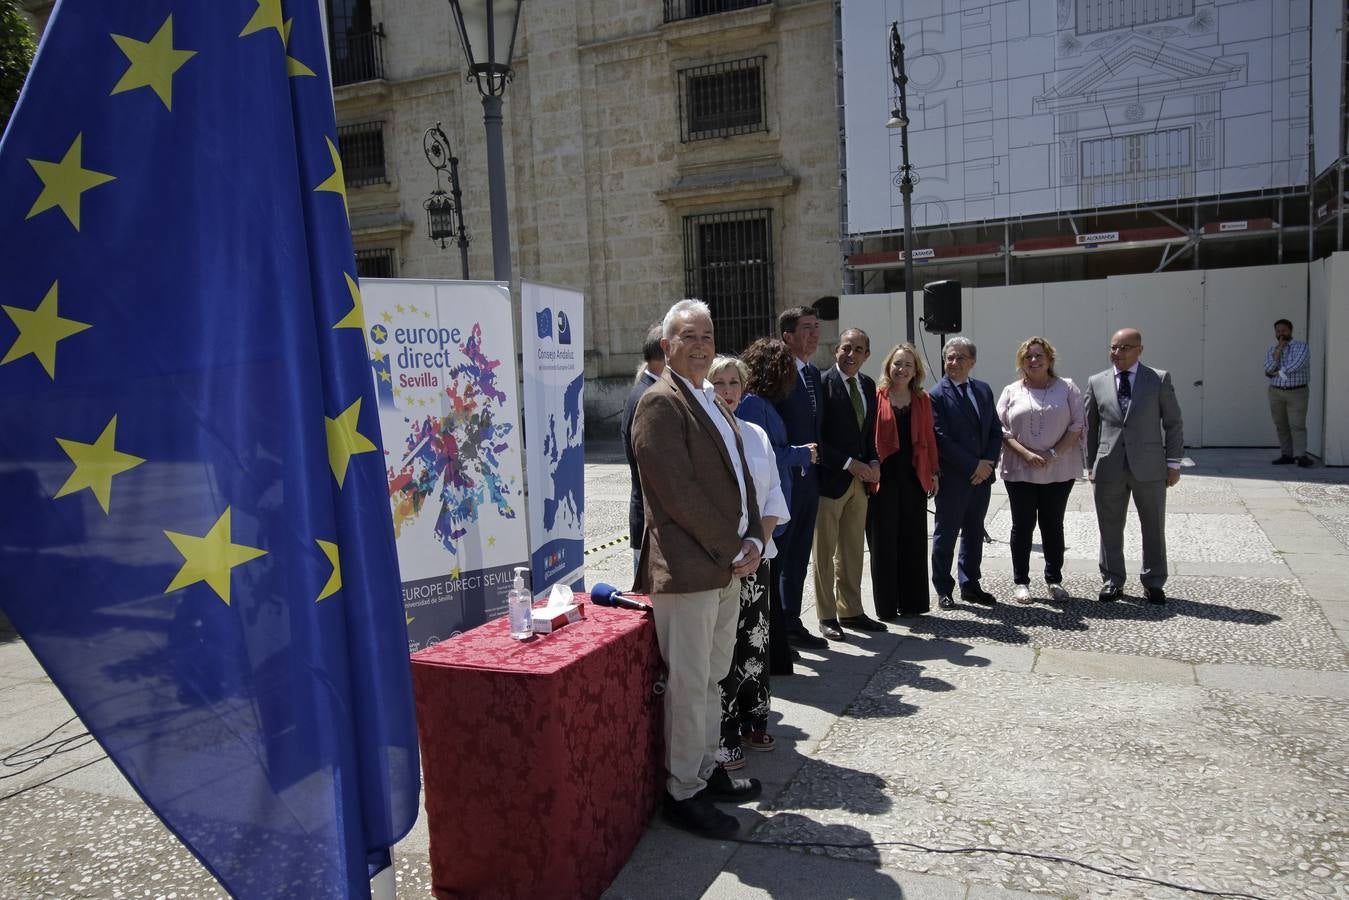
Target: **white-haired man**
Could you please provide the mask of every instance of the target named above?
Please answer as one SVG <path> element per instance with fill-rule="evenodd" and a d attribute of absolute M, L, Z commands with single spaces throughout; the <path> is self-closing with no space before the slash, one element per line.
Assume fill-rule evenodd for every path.
<path fill-rule="evenodd" d="M 763 547 L 758 506 L 736 421 L 718 401 L 706 377 L 715 357 L 714 331 L 709 308 L 698 300 L 680 300 L 662 320 L 666 369 L 640 400 L 630 428 L 646 516 L 634 589 L 651 595 L 659 646 L 668 670 L 664 707 L 667 779 L 664 814 L 673 825 L 703 836 L 725 839 L 738 830 L 738 820 L 712 806 L 714 801 L 744 802 L 758 797 L 762 787 L 756 779 L 733 779 L 714 761 L 722 723 L 720 682 L 729 672 L 734 648 L 741 576 L 757 571 Z"/>

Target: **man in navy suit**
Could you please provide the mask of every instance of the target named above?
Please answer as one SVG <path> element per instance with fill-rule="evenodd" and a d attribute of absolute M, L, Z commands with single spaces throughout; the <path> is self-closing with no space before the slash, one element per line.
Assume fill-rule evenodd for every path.
<path fill-rule="evenodd" d="M 620 433 L 623 440 L 625 456 L 630 468 L 631 490 L 629 506 L 630 544 L 633 554 L 634 574 L 639 559 L 644 525 L 644 510 L 638 470 L 632 447 L 631 434 L 632 421 L 638 402 L 647 389 L 657 381 L 665 366 L 665 354 L 661 342 L 663 335 L 661 322 L 651 325 L 643 346 L 644 363 L 628 396 L 620 418 Z"/>
<path fill-rule="evenodd" d="M 777 588 L 779 603 L 784 613 L 788 642 L 795 646 L 816 649 L 826 647 L 828 641 L 809 632 L 800 619 L 804 582 L 810 559 L 819 500 L 818 451 L 822 406 L 822 386 L 820 372 L 810 361 L 818 346 L 819 322 L 817 312 L 811 307 L 794 307 L 779 314 L 778 327 L 782 339 L 796 358 L 798 380 L 792 392 L 775 406 L 786 426 L 788 444 L 795 446 L 810 446 L 812 455 L 811 465 L 791 468 L 790 529 L 771 564 L 770 576 Z"/>
<path fill-rule="evenodd" d="M 844 330 L 835 352 L 836 364 L 823 374 L 823 414 L 819 448 L 820 497 L 814 541 L 816 607 L 822 636 L 830 640 L 845 641 L 844 627 L 874 632 L 887 630 L 885 626 L 864 614 L 861 595 L 864 544 L 868 504 L 867 484 L 879 479 L 879 459 L 874 443 L 876 411 L 876 384 L 859 370 L 870 356 L 869 336 L 859 328 Z"/>
<path fill-rule="evenodd" d="M 988 606 L 996 605 L 996 599 L 980 586 L 984 522 L 1002 442 L 1002 433 L 989 384 L 968 377 L 976 363 L 977 349 L 968 338 L 957 336 L 948 340 L 943 348 L 944 376 L 930 393 L 941 473 L 932 546 L 932 582 L 938 594 L 940 609 L 952 609 L 955 605 L 952 596 L 956 583 L 950 572 L 958 535 L 960 540 L 958 570 L 960 599 Z"/>

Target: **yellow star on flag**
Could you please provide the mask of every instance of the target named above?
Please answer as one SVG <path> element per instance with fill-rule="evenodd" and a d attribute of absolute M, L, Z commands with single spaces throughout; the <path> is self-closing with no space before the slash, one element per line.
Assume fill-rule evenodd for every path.
<path fill-rule="evenodd" d="M 456 566 L 451 570 L 450 576 L 451 574 L 452 579 L 459 579 L 461 575 L 461 571 L 460 567 Z"/>
<path fill-rule="evenodd" d="M 283 42 L 287 50 L 287 72 L 290 77 L 315 77 L 315 72 L 303 63 L 288 55 L 289 41 L 293 19 L 289 19 L 284 22 L 283 37 Z"/>
<path fill-rule="evenodd" d="M 57 312 L 58 300 L 58 282 L 54 282 L 36 309 L 30 310 L 9 306 L 0 306 L 18 328 L 19 335 L 0 362 L 1 366 L 30 354 L 35 355 L 53 381 L 55 377 L 56 347 L 59 341 L 92 327 L 86 323 L 60 317 Z"/>
<path fill-rule="evenodd" d="M 414 304 L 409 306 L 409 310 L 413 315 L 420 311 L 418 309 Z"/>
<path fill-rule="evenodd" d="M 494 546 L 496 542 L 495 536 L 489 536 L 486 543 L 490 546 Z"/>
<path fill-rule="evenodd" d="M 117 451 L 114 446 L 117 418 L 115 414 L 94 443 L 89 444 L 62 438 L 56 438 L 57 443 L 75 464 L 75 469 L 55 495 L 54 500 L 87 488 L 93 493 L 105 514 L 109 513 L 112 478 L 145 462 L 144 458 Z"/>
<path fill-rule="evenodd" d="M 315 541 L 328 560 L 332 567 L 332 571 L 325 585 L 314 602 L 319 602 L 340 590 L 342 586 L 338 547 L 336 543 L 322 540 Z"/>
<path fill-rule="evenodd" d="M 337 148 L 331 139 L 325 136 L 325 140 L 327 144 L 334 169 L 333 173 L 316 187 L 315 191 L 326 191 L 336 193 L 342 197 L 344 213 L 349 214 L 347 210 L 347 198 L 343 167 L 340 155 Z"/>
<path fill-rule="evenodd" d="M 231 508 L 227 507 L 222 515 L 205 535 L 200 537 L 165 530 L 164 533 L 184 557 L 184 564 L 165 590 L 169 593 L 204 580 L 226 604 L 230 604 L 230 571 L 235 567 L 266 554 L 264 550 L 231 542 Z"/>
<path fill-rule="evenodd" d="M 353 304 L 352 309 L 332 328 L 356 328 L 364 330 L 364 318 L 363 303 L 357 282 L 348 274 L 343 272 Z"/>
<path fill-rule="evenodd" d="M 283 21 L 283 15 L 281 0 L 257 0 L 258 7 L 240 33 L 239 38 L 263 31 L 269 28 L 275 29 L 285 43 L 287 36 L 287 30 Z"/>
<path fill-rule="evenodd" d="M 413 622 L 415 618 L 409 614 L 405 613 L 405 625 L 409 625 Z"/>
<path fill-rule="evenodd" d="M 173 30 L 172 15 L 169 15 L 149 42 L 143 42 L 127 36 L 112 34 L 112 39 L 132 63 L 112 90 L 112 95 L 142 87 L 150 87 L 161 100 L 167 109 L 171 110 L 173 75 L 192 57 L 196 55 L 196 51 L 175 49 L 173 45 Z"/>
<path fill-rule="evenodd" d="M 392 390 L 392 394 L 396 397 L 401 396 L 401 388 L 395 386 Z"/>
<path fill-rule="evenodd" d="M 81 167 L 82 146 L 82 133 L 79 133 L 59 163 L 33 159 L 27 160 L 44 184 L 43 189 L 25 218 L 29 219 L 46 210 L 59 206 L 76 230 L 80 229 L 80 202 L 82 193 L 92 188 L 114 180 L 115 176 Z"/>
<path fill-rule="evenodd" d="M 405 308 L 400 304 L 396 304 L 395 309 L 400 315 L 406 312 Z"/>
<path fill-rule="evenodd" d="M 325 424 L 330 466 L 340 488 L 343 484 L 351 456 L 360 453 L 375 451 L 376 447 L 372 442 L 358 431 L 358 421 L 362 399 L 358 398 L 355 402 L 345 409 L 336 419 L 325 417 Z"/>
<path fill-rule="evenodd" d="M 380 379 L 387 382 L 391 382 L 391 374 L 387 371 L 381 371 L 379 374 Z"/>
<path fill-rule="evenodd" d="M 391 323 L 393 316 L 387 311 L 382 311 L 381 316 L 382 320 L 387 323 Z"/>

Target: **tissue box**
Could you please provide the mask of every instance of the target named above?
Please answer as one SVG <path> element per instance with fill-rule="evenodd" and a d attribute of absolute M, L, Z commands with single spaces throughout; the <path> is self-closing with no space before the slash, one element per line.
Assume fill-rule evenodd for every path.
<path fill-rule="evenodd" d="M 577 605 L 573 603 L 565 606 L 535 608 L 532 612 L 533 631 L 537 634 L 549 633 L 558 629 L 569 623 L 580 621 L 582 617 L 581 613 Z"/>

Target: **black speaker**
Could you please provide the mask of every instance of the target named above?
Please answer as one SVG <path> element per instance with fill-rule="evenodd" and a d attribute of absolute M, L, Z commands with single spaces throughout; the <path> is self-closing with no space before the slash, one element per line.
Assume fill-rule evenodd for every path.
<path fill-rule="evenodd" d="M 955 334 L 961 331 L 961 282 L 954 280 L 944 280 L 925 284 L 923 291 L 923 327 L 927 332 L 937 334 Z"/>

